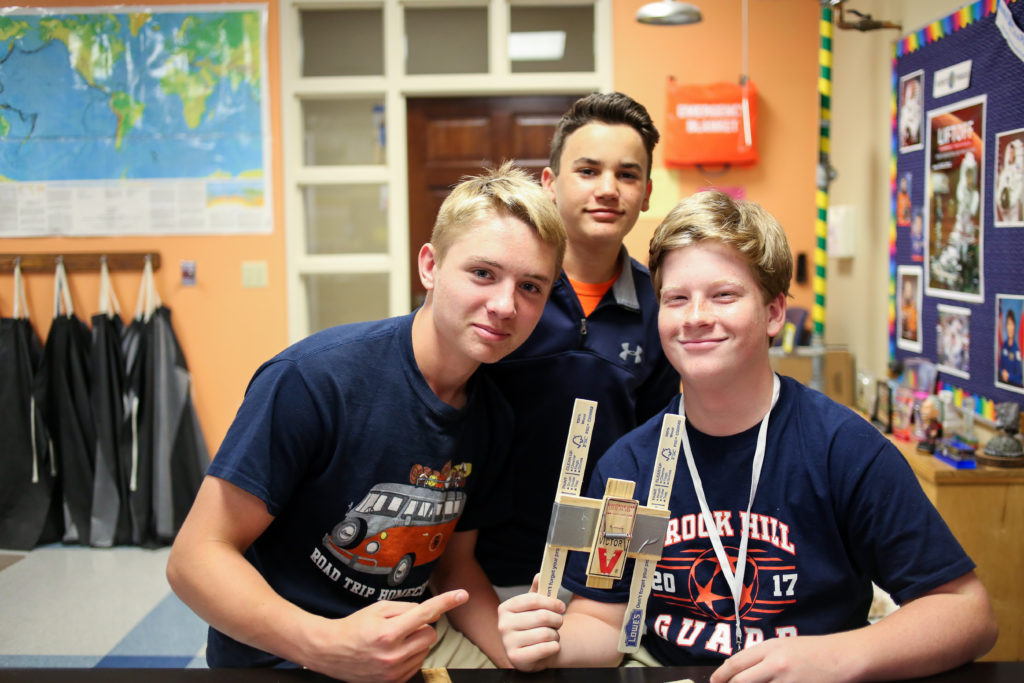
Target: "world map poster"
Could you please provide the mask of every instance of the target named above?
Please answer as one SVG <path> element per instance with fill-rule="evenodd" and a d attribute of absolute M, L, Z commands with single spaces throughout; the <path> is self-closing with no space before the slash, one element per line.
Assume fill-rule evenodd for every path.
<path fill-rule="evenodd" d="M 0 236 L 73 236 L 242 233 L 271 231 L 268 87 L 266 81 L 266 6 L 204 5 L 184 7 L 160 7 L 159 11 L 131 11 L 125 6 L 78 11 L 19 8 L 0 9 L 0 208 Z"/>

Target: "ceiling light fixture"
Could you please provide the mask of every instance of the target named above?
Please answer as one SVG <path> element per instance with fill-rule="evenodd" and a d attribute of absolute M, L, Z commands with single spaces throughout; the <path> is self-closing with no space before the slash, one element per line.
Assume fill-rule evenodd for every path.
<path fill-rule="evenodd" d="M 701 11 L 694 5 L 674 0 L 660 0 L 641 6 L 636 15 L 636 22 L 652 25 L 680 25 L 696 23 L 702 20 Z"/>

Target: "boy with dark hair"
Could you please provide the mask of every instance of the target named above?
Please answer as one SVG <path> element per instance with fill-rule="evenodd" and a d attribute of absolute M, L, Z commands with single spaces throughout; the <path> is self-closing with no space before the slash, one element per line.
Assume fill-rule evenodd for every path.
<path fill-rule="evenodd" d="M 431 240 L 419 251 L 419 275 L 429 294 L 421 308 L 406 316 L 330 328 L 299 342 L 264 364 L 253 377 L 241 406 L 172 548 L 166 574 L 176 594 L 211 625 L 206 657 L 212 667 L 301 666 L 347 681 L 405 681 L 444 645 L 443 666 L 508 666 L 496 627 L 497 596 L 472 556 L 477 527 L 504 512 L 505 483 L 499 480 L 513 424 L 508 404 L 477 367 L 499 360 L 527 338 L 540 317 L 564 254 L 565 229 L 547 197 L 527 173 L 508 166 L 462 182 L 442 204 Z"/>
<path fill-rule="evenodd" d="M 1003 341 L 1000 348 L 999 369 L 999 380 L 1004 383 L 1021 386 L 1022 382 L 1022 357 L 1017 338 L 1017 328 L 1014 311 L 1008 306 L 1004 316 Z"/>
<path fill-rule="evenodd" d="M 515 517 L 480 531 L 476 556 L 502 597 L 526 591 L 541 562 L 551 505 L 558 481 L 566 430 L 575 398 L 595 400 L 599 405 L 591 445 L 592 461 L 618 438 L 647 419 L 678 392 L 679 379 L 660 348 L 656 326 L 657 301 L 646 268 L 629 256 L 622 242 L 649 204 L 652 157 L 659 135 L 645 107 L 623 93 L 594 93 L 579 100 L 562 116 L 552 140 L 550 165 L 542 172 L 542 184 L 561 215 L 569 238 L 565 260 L 537 329 L 520 349 L 487 370 L 512 405 L 517 424 L 511 451 L 513 486 L 518 499 Z"/>
<path fill-rule="evenodd" d="M 664 350 L 682 377 L 683 391 L 658 415 L 617 442 L 598 463 L 588 495 L 600 497 L 609 478 L 636 481 L 636 491 L 649 490 L 663 414 L 676 411 L 685 421 L 664 547 L 646 613 L 646 633 L 636 661 L 650 665 L 721 664 L 710 680 L 715 683 L 733 680 L 889 680 L 921 676 L 953 668 L 985 653 L 994 644 L 997 630 L 985 590 L 966 555 L 920 487 L 910 467 L 894 445 L 857 414 L 787 377 L 777 377 L 769 364 L 769 339 L 782 330 L 793 261 L 780 224 L 759 206 L 717 192 L 701 192 L 679 203 L 660 225 L 651 241 L 649 263 L 660 298 L 659 329 Z M 499 626 L 512 664 L 526 670 L 557 666 L 615 666 L 623 656 L 616 650 L 631 579 L 630 571 L 608 591 L 586 588 L 584 553 L 569 559 L 564 584 L 576 594 L 567 610 L 561 601 L 534 593 L 511 598 L 499 607 Z M 874 580 L 903 606 L 874 624 L 867 625 Z"/>

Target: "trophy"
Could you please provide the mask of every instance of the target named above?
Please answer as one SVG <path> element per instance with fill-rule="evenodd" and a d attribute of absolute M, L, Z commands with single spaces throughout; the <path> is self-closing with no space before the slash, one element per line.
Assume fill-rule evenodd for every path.
<path fill-rule="evenodd" d="M 978 459 L 985 464 L 1003 467 L 1024 467 L 1024 446 L 1017 435 L 1020 425 L 1020 405 L 1013 402 L 1004 402 L 996 405 L 996 425 L 999 431 L 985 446 L 982 453 L 978 455 Z"/>

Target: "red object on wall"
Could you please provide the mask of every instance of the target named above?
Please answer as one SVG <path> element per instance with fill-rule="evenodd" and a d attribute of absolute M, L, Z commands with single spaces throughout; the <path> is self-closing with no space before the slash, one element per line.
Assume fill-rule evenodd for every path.
<path fill-rule="evenodd" d="M 758 161 L 756 146 L 757 97 L 755 85 L 749 81 L 743 84 L 725 83 L 703 84 L 679 84 L 670 76 L 667 85 L 667 108 L 664 135 L 664 159 L 667 167 L 752 165 Z"/>

